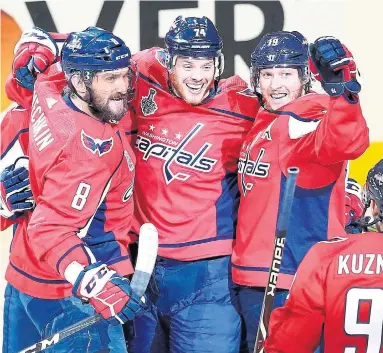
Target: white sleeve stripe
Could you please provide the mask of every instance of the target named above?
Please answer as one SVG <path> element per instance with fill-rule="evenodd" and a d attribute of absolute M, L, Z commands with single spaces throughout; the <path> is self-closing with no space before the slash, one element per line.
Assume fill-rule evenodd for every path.
<path fill-rule="evenodd" d="M 288 124 L 289 134 L 290 139 L 295 140 L 293 139 L 298 139 L 316 130 L 319 125 L 321 121 L 303 121 L 293 118 L 295 117 L 290 116 Z"/>
<path fill-rule="evenodd" d="M 350 58 L 346 57 L 347 58 L 344 58 L 340 60 L 334 62 L 329 65 L 334 66 L 342 63 L 348 61 L 346 62 L 351 61 Z"/>
<path fill-rule="evenodd" d="M 28 48 L 24 48 L 13 60 L 14 62 L 17 61 L 17 60 L 24 52 L 28 50 Z M 17 52 L 13 53 L 16 54 L 16 53 Z"/>
<path fill-rule="evenodd" d="M 97 260 L 92 252 L 89 248 L 90 247 L 84 246 L 84 248 L 88 255 L 90 259 L 92 264 L 97 262 Z"/>

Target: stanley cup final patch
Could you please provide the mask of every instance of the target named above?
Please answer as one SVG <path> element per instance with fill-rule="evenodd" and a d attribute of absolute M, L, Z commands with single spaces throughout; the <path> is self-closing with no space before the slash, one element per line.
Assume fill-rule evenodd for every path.
<path fill-rule="evenodd" d="M 140 104 L 143 115 L 146 116 L 153 114 L 158 108 L 158 106 L 155 101 L 154 98 L 157 92 L 154 88 L 149 88 L 149 92 L 147 96 L 142 96 Z"/>

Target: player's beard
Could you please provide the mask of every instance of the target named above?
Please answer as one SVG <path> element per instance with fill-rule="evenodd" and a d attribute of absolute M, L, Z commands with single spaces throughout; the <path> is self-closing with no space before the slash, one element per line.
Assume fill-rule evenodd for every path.
<path fill-rule="evenodd" d="M 204 99 L 208 96 L 210 89 L 214 86 L 214 81 L 205 83 L 201 91 L 197 94 L 193 94 L 186 86 L 186 82 L 178 82 L 173 73 L 170 73 L 169 77 L 171 86 L 175 94 L 184 100 L 184 101 L 193 106 L 200 105 Z"/>
<path fill-rule="evenodd" d="M 90 89 L 89 91 L 90 97 L 90 102 L 89 107 L 93 115 L 105 122 L 114 123 L 120 121 L 127 112 L 128 108 L 128 96 L 125 94 L 116 94 L 106 99 L 98 96 Z"/>

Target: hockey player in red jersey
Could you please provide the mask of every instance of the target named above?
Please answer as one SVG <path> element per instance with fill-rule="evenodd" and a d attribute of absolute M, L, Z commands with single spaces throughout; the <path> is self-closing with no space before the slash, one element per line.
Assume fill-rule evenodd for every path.
<path fill-rule="evenodd" d="M 266 353 L 311 353 L 318 347 L 322 331 L 324 326 L 324 353 L 364 352 L 373 353 L 383 353 L 383 286 L 382 282 L 383 272 L 383 238 L 382 234 L 371 232 L 360 234 L 351 234 L 346 238 L 335 238 L 329 241 L 323 241 L 313 246 L 303 260 L 299 267 L 288 298 L 284 306 L 275 310 L 271 315 L 269 335 L 265 345 Z M 372 208 L 378 231 L 383 233 L 383 159 L 369 171 L 367 179 L 367 192 L 372 204 Z"/>
<path fill-rule="evenodd" d="M 157 225 L 160 239 L 159 252 L 153 283 L 148 292 L 153 304 L 151 313 L 146 313 L 134 321 L 136 335 L 133 340 L 129 339 L 129 352 L 156 352 L 166 347 L 172 352 L 238 352 L 240 341 L 240 318 L 235 307 L 236 297 L 230 275 L 230 259 L 234 238 L 239 193 L 236 180 L 239 151 L 243 138 L 253 123 L 253 118 L 259 107 L 256 97 L 248 95 L 246 83 L 237 76 L 224 80 L 220 80 L 223 69 L 222 41 L 213 23 L 206 17 L 195 17 L 185 18 L 179 15 L 165 36 L 165 49 L 153 48 L 136 54 L 134 58 L 140 71 L 136 107 L 136 115 L 138 130 L 136 143 L 137 177 L 135 193 L 136 218 L 139 225 L 150 219 Z"/>
<path fill-rule="evenodd" d="M 259 106 L 257 98 L 247 91 L 247 84 L 237 76 L 224 80 L 219 80 L 223 70 L 222 41 L 213 23 L 208 18 L 188 18 L 178 17 L 167 34 L 165 40 L 165 49 L 154 48 L 137 53 L 134 57 L 139 71 L 137 95 L 132 105 L 135 111 L 138 129 L 136 144 L 136 179 L 134 196 L 137 221 L 133 229 L 150 219 L 155 223 L 159 231 L 159 255 L 152 287 L 147 292 L 153 304 L 150 311 L 134 321 L 135 337 L 129 336 L 129 352 L 153 352 L 167 345 L 171 352 L 192 352 L 196 351 L 213 352 L 238 352 L 240 343 L 240 317 L 235 306 L 236 298 L 231 278 L 230 257 L 234 240 L 238 206 L 237 167 L 240 146 L 245 135 L 252 125 Z"/>
<path fill-rule="evenodd" d="M 6 275 L 8 283 L 5 296 L 3 352 L 17 352 L 51 334 L 98 312 L 105 320 L 51 348 L 52 352 L 82 351 L 95 352 L 106 351 L 127 352 L 120 324 L 132 319 L 142 311 L 142 302 L 132 291 L 128 280 L 123 276 L 131 273 L 132 269 L 127 248 L 129 241 L 128 232 L 133 211 L 132 191 L 134 179 L 134 156 L 128 141 L 117 123 L 126 114 L 129 94 L 134 92 L 132 84 L 135 73 L 131 66 L 131 56 L 129 50 L 121 39 L 106 31 L 91 27 L 85 31 L 72 33 L 63 47 L 62 56 L 62 68 L 54 64 L 46 74 L 41 74 L 35 84 L 29 127 L 31 131 L 29 144 L 31 189 L 37 203 L 26 231 L 17 229 L 11 248 L 10 261 Z"/>
<path fill-rule="evenodd" d="M 310 70 L 322 84 L 328 95 L 310 92 L 310 76 L 307 40 L 299 33 L 282 31 L 269 34 L 263 37 L 251 55 L 251 76 L 253 87 L 263 106 L 259 111 L 253 126 L 243 142 L 239 165 L 239 183 L 241 194 L 237 230 L 237 238 L 233 253 L 233 280 L 240 285 L 239 296 L 241 311 L 244 317 L 249 351 L 253 350 L 262 304 L 274 247 L 277 214 L 284 188 L 288 167 L 295 166 L 300 168 L 294 200 L 274 302 L 275 306 L 283 305 L 298 265 L 311 246 L 317 242 L 345 233 L 344 224 L 345 161 L 359 157 L 369 145 L 368 130 L 360 108 L 358 94 L 360 86 L 356 79 L 356 67 L 351 54 L 339 41 L 332 37 L 319 38 L 310 48 Z"/>

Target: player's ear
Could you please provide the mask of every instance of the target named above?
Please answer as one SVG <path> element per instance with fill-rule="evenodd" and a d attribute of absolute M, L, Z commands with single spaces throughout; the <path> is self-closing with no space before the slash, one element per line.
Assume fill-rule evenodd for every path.
<path fill-rule="evenodd" d="M 70 81 L 73 86 L 77 92 L 81 95 L 85 95 L 87 92 L 87 88 L 83 79 L 80 74 L 75 74 L 71 76 Z"/>

